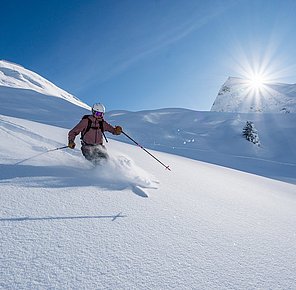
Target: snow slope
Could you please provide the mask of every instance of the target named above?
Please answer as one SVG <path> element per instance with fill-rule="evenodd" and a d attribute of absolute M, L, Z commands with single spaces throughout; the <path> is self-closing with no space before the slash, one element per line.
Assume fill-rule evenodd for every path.
<path fill-rule="evenodd" d="M 237 112 L 246 113 L 253 112 L 276 113 L 296 113 L 296 84 L 266 83 L 262 86 L 260 90 L 254 89 L 250 86 L 250 82 L 244 79 L 232 77 L 229 77 L 220 90 L 210 111 L 223 112 Z"/>
<path fill-rule="evenodd" d="M 79 150 L 69 149 L 42 154 L 44 151 L 64 144 L 67 130 L 26 120 L 1 116 L 0 145 L 0 187 L 1 197 L 0 220 L 1 249 L 0 254 L 0 289 L 250 289 L 294 289 L 296 285 L 295 279 L 296 263 L 296 234 L 295 230 L 296 214 L 296 187 L 293 185 L 185 158 L 158 152 L 152 152 L 171 167 L 173 171 L 167 171 L 138 147 L 111 140 L 107 148 L 113 160 L 103 172 L 101 168 L 95 169 L 81 157 Z M 139 196 L 137 191 L 132 190 L 131 184 L 143 186 L 149 195 L 149 199 Z"/>
<path fill-rule="evenodd" d="M 145 147 L 220 165 L 264 176 L 289 182 L 296 183 L 296 153 L 295 149 L 296 139 L 296 114 L 272 114 L 240 113 L 201 112 L 185 109 L 174 108 L 136 112 L 116 111 L 108 113 L 106 117 L 112 123 L 122 125 L 125 131 Z M 258 131 L 261 146 L 259 147 L 245 140 L 241 135 L 247 120 L 253 121 Z M 123 136 L 119 140 L 126 142 L 130 141 Z"/>
<path fill-rule="evenodd" d="M 171 154 L 150 151 L 173 170 L 166 170 L 139 147 L 109 139 L 107 146 L 111 159 L 104 166 L 95 168 L 80 155 L 79 144 L 75 150 L 65 149 L 46 152 L 67 144 L 68 129 L 73 126 L 86 110 L 60 97 L 22 88 L 11 88 L 1 85 L 0 89 L 1 102 L 0 123 L 0 289 L 295 289 L 296 255 L 296 212 L 295 157 L 293 149 L 295 123 L 294 114 L 284 114 L 273 120 L 258 117 L 259 137 L 263 127 L 277 124 L 279 129 L 268 138 L 268 130 L 261 134 L 263 150 L 238 137 L 241 127 L 248 115 L 226 114 L 173 109 L 139 112 L 112 112 L 105 117 L 113 124 L 123 124 L 125 130 L 139 141 L 155 148 L 197 159 L 212 158 L 212 163 L 239 163 L 247 172 L 248 166 L 260 171 L 263 175 L 290 182 L 283 182 L 240 171 Z"/>
<path fill-rule="evenodd" d="M 62 127 L 70 127 L 74 122 L 78 121 L 77 116 L 84 114 L 91 108 L 72 95 L 59 88 L 47 80 L 35 73 L 22 67 L 22 66 L 1 60 L 0 63 L 0 114 L 11 116 L 19 116 L 26 119 L 37 121 L 42 123 L 51 124 Z"/>

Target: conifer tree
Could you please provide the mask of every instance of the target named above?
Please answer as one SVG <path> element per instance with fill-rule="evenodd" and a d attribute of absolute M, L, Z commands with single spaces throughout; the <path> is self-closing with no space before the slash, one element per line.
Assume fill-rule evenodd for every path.
<path fill-rule="evenodd" d="M 260 146 L 260 142 L 258 132 L 254 126 L 254 123 L 250 121 L 247 121 L 242 133 L 245 138 L 249 141 L 257 145 L 258 146 Z"/>

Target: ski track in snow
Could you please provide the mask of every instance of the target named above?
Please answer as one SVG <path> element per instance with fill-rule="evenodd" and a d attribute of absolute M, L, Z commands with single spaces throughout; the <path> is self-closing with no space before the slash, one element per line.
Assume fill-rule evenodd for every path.
<path fill-rule="evenodd" d="M 107 161 L 103 161 L 101 165 L 95 166 L 94 170 L 92 170 L 91 175 L 101 187 L 105 187 L 109 189 L 120 189 L 129 188 L 136 194 L 142 197 L 148 197 L 148 193 L 143 188 L 157 189 L 158 181 L 152 179 L 151 175 L 146 172 L 141 168 L 137 166 L 128 156 L 120 155 L 114 155 L 115 151 L 113 154 Z"/>
<path fill-rule="evenodd" d="M 61 144 L 57 142 L 56 142 L 49 138 L 45 138 L 29 130 L 22 126 L 17 125 L 7 121 L 3 120 L 3 118 L 0 118 L 2 124 L 1 125 L 0 130 L 1 130 L 22 142 L 27 144 L 30 145 L 32 144 L 32 140 L 39 141 L 41 141 L 53 147 L 58 146 Z M 45 152 L 46 148 L 45 147 L 33 146 L 34 149 Z"/>
<path fill-rule="evenodd" d="M 15 175 L 26 176 L 26 172 L 32 172 L 38 175 L 39 171 L 47 174 L 50 178 L 41 182 L 49 183 L 53 175 L 56 177 L 52 184 L 65 184 L 79 175 L 83 178 L 85 184 L 95 185 L 101 188 L 114 189 L 123 189 L 128 188 L 134 193 L 143 197 L 148 197 L 148 193 L 143 188 L 157 188 L 157 181 L 150 180 L 150 175 L 138 166 L 128 157 L 114 151 L 109 160 L 100 166 L 94 168 L 88 161 L 84 161 L 81 157 L 81 153 L 76 150 L 65 149 L 64 152 L 47 152 L 57 146 L 58 147 L 64 144 L 45 137 L 33 132 L 25 126 L 14 123 L 4 118 L 1 118 L 1 124 L 0 128 L 5 135 L 11 136 L 12 140 L 16 140 L 18 149 L 21 143 L 29 149 L 28 157 L 20 160 L 10 165 L 9 164 L 1 166 L 4 172 L 3 176 L 11 176 Z M 60 164 L 55 160 L 54 156 L 63 154 L 65 152 L 70 154 L 69 164 L 74 164 L 74 166 L 68 166 L 65 162 Z M 49 159 L 47 165 L 53 166 L 41 166 L 40 160 Z M 29 184 L 40 183 L 33 175 Z M 79 156 L 80 162 L 72 159 L 72 154 Z M 17 165 L 23 165 L 18 168 Z"/>

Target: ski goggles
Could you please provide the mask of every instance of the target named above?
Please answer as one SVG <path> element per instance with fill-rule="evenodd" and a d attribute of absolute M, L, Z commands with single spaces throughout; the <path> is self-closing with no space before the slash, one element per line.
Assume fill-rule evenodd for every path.
<path fill-rule="evenodd" d="M 104 113 L 103 112 L 93 111 L 93 115 L 97 117 L 103 117 Z"/>

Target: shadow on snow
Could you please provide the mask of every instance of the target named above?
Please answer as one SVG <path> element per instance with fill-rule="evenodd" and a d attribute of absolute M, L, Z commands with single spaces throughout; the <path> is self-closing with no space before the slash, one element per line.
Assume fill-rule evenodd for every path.
<path fill-rule="evenodd" d="M 103 177 L 101 177 L 99 168 L 84 169 L 67 166 L 44 166 L 22 165 L 0 164 L 0 184 L 11 183 L 20 184 L 24 187 L 38 187 L 53 188 L 76 187 L 98 186 L 98 188 L 110 190 L 123 190 L 131 187 L 133 193 L 142 197 L 133 187 L 138 185 L 127 180 L 119 179 L 111 174 L 107 178 L 105 172 Z"/>
<path fill-rule="evenodd" d="M 123 218 L 128 216 L 123 215 L 120 213 L 119 213 L 116 215 L 94 216 L 68 216 L 54 217 L 48 216 L 50 217 L 20 217 L 4 218 L 0 218 L 0 222 L 14 222 L 33 221 L 41 221 L 50 220 L 48 221 L 55 220 L 66 220 L 85 219 L 110 219 L 113 221 L 114 221 L 118 218 Z"/>

